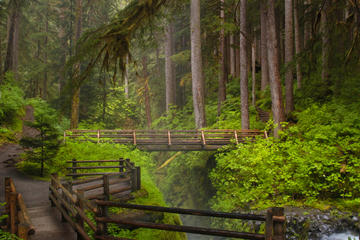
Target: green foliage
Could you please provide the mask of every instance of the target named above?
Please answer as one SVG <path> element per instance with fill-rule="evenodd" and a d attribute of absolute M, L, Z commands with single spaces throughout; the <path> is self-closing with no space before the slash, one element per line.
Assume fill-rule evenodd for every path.
<path fill-rule="evenodd" d="M 12 74 L 7 73 L 5 77 L 4 83 L 0 85 L 0 124 L 12 125 L 15 122 L 19 115 L 19 112 L 22 108 L 24 104 L 24 100 L 23 98 L 24 94 L 21 88 L 15 84 Z"/>
<path fill-rule="evenodd" d="M 15 235 L 8 232 L 6 232 L 1 229 L 0 230 L 0 240 L 22 240 Z"/>
<path fill-rule="evenodd" d="M 45 160 L 47 166 L 51 165 L 51 162 L 56 155 L 60 145 L 59 138 L 60 134 L 59 129 L 59 125 L 56 124 L 57 115 L 55 110 L 49 107 L 46 102 L 39 99 L 35 99 L 28 102 L 35 106 L 34 117 L 35 115 L 35 121 L 26 123 L 29 127 L 34 128 L 36 132 L 33 136 L 23 137 L 20 142 L 23 147 L 31 149 L 25 153 L 26 162 L 22 164 L 23 169 L 27 170 L 29 166 L 26 164 L 36 163 L 40 163 L 40 176 L 43 177 L 44 175 Z"/>
<path fill-rule="evenodd" d="M 358 206 L 360 195 L 360 181 L 358 177 L 360 172 L 360 125 L 358 120 L 360 115 L 355 106 L 342 105 L 330 103 L 322 106 L 313 105 L 306 110 L 298 114 L 299 121 L 297 125 L 291 126 L 282 134 L 280 140 L 271 138 L 267 139 L 259 139 L 255 142 L 238 145 L 236 149 L 228 152 L 218 154 L 216 158 L 217 164 L 210 177 L 217 190 L 217 194 L 212 201 L 214 208 L 229 211 L 238 208 L 260 207 L 262 208 L 273 205 L 290 204 L 296 205 L 301 204 L 316 205 L 318 201 L 346 202 L 350 206 L 349 201 Z"/>

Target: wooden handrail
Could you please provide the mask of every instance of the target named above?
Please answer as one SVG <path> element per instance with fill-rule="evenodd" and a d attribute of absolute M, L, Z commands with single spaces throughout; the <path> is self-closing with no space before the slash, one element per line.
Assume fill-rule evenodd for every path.
<path fill-rule="evenodd" d="M 6 207 L 6 211 L 9 216 L 7 222 L 9 230 L 10 228 L 11 233 L 15 234 L 22 239 L 27 240 L 29 236 L 35 234 L 35 229 L 30 219 L 28 211 L 21 194 L 17 193 L 15 185 L 11 177 L 5 177 L 5 200 L 7 204 Z"/>

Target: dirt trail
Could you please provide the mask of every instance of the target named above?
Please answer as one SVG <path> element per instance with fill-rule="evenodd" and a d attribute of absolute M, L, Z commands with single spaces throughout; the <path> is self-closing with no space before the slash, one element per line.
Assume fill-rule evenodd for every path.
<path fill-rule="evenodd" d="M 60 215 L 56 209 L 51 207 L 48 197 L 49 193 L 49 183 L 45 181 L 36 180 L 25 175 L 17 170 L 15 166 L 20 159 L 20 154 L 24 152 L 21 146 L 16 144 L 9 144 L 0 146 L 0 202 L 4 202 L 4 178 L 8 176 L 12 178 L 16 187 L 17 191 L 23 195 L 24 200 L 29 212 L 30 218 L 35 228 L 35 235 L 31 236 L 31 240 L 76 240 L 76 235 L 69 225 L 60 221 Z M 38 131 L 25 125 L 19 137 L 33 137 L 37 135 Z M 22 121 L 34 121 L 34 109 L 30 106 L 26 106 L 25 111 L 26 113 Z"/>

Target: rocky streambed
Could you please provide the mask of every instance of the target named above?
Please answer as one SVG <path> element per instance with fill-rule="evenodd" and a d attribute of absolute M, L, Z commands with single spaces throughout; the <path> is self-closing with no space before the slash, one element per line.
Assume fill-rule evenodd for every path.
<path fill-rule="evenodd" d="M 360 230 L 359 225 L 359 218 L 358 213 L 342 212 L 335 210 L 331 210 L 323 211 L 316 209 L 288 208 L 286 209 L 287 225 L 287 240 L 343 240 L 354 239 L 358 240 Z"/>

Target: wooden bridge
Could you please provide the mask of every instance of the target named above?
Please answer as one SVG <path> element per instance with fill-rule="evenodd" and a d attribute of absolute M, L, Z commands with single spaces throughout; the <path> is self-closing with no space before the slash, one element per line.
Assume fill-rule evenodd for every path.
<path fill-rule="evenodd" d="M 267 138 L 267 134 L 266 131 L 254 130 L 232 130 L 226 129 L 228 130 L 68 130 L 64 132 L 64 143 L 69 139 L 83 141 L 90 141 L 99 143 L 104 142 L 110 142 L 122 144 L 133 144 L 142 150 L 153 151 L 202 151 L 206 150 L 211 151 L 216 150 L 226 145 L 233 144 L 238 144 L 247 141 L 252 141 L 258 136 Z"/>

